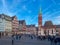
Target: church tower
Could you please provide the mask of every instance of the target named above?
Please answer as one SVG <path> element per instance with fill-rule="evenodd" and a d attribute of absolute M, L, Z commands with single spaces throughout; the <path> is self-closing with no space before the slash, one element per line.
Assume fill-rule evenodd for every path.
<path fill-rule="evenodd" d="M 42 23 L 42 14 L 41 7 L 39 12 L 38 19 L 38 34 L 40 37 L 41 33 Z"/>
<path fill-rule="evenodd" d="M 38 18 L 38 24 L 41 28 L 42 24 L 42 12 L 40 7 L 40 10 Z"/>

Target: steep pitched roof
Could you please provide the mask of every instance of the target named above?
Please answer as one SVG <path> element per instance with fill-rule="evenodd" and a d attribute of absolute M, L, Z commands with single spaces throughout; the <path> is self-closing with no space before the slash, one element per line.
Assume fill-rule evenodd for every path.
<path fill-rule="evenodd" d="M 19 20 L 19 24 L 24 24 L 25 22 L 25 20 Z"/>
<path fill-rule="evenodd" d="M 12 19 L 13 20 L 16 16 L 17 15 L 11 17 Z"/>
<path fill-rule="evenodd" d="M 46 21 L 44 25 L 44 27 L 48 28 L 52 28 L 55 27 L 52 22 L 53 21 Z"/>
<path fill-rule="evenodd" d="M 52 26 L 53 25 L 52 21 L 46 21 L 44 25 L 45 26 Z"/>
<path fill-rule="evenodd" d="M 4 14 L 0 14 L 0 18 L 3 18 L 10 21 L 13 19 L 9 16 Z"/>
<path fill-rule="evenodd" d="M 26 27 L 29 27 L 27 28 L 31 27 L 35 27 L 35 25 L 26 25 Z"/>
<path fill-rule="evenodd" d="M 27 28 L 30 28 L 32 26 L 30 25 L 26 25 Z"/>

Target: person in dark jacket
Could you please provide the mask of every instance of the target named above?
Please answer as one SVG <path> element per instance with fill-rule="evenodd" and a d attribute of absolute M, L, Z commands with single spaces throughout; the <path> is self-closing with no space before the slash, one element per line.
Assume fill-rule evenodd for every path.
<path fill-rule="evenodd" d="M 55 45 L 57 45 L 58 42 L 60 45 L 60 37 L 57 38 L 55 38 L 54 41 Z"/>
<path fill-rule="evenodd" d="M 14 35 L 12 35 L 12 45 L 14 45 Z"/>

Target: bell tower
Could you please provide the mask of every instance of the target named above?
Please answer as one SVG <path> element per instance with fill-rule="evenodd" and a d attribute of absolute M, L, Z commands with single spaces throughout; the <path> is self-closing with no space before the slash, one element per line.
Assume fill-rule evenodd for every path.
<path fill-rule="evenodd" d="M 38 35 L 41 35 L 41 31 L 42 23 L 42 14 L 41 7 L 39 12 L 38 19 Z"/>
<path fill-rule="evenodd" d="M 38 18 L 38 25 L 40 29 L 42 25 L 42 12 L 40 7 L 40 10 Z"/>

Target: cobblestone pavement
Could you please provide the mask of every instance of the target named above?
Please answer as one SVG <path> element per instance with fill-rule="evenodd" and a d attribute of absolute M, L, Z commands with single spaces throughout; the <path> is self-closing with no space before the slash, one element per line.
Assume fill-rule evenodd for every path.
<path fill-rule="evenodd" d="M 38 40 L 35 38 L 32 39 L 29 37 L 22 36 L 20 40 L 14 40 L 14 45 L 51 45 L 50 42 L 51 41 L 45 40 Z M 0 40 L 0 45 L 12 45 L 12 42 L 11 37 L 5 37 L 1 39 Z"/>

